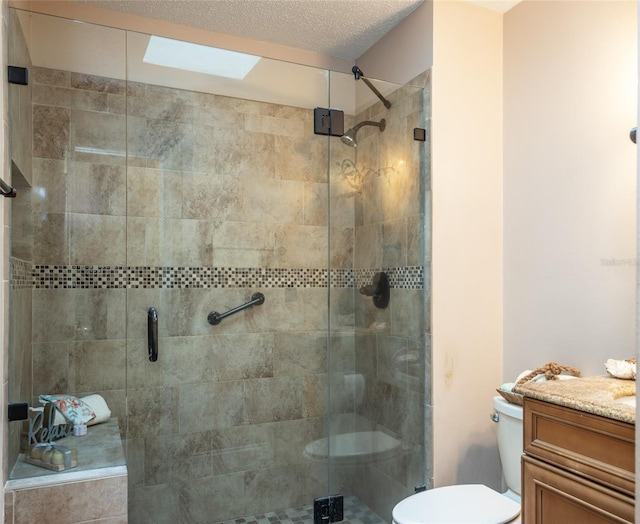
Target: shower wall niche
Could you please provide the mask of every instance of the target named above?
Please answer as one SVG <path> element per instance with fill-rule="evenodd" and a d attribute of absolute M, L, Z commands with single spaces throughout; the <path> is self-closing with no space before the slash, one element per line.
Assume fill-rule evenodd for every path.
<path fill-rule="evenodd" d="M 33 128 L 11 121 L 32 143 L 30 176 L 12 207 L 12 348 L 25 377 L 12 395 L 35 404 L 42 393 L 101 394 L 118 420 L 128 468 L 129 522 L 218 522 L 265 514 L 283 519 L 303 516 L 314 498 L 337 492 L 345 494 L 345 508 L 362 507 L 378 520 L 388 520 L 393 503 L 425 481 L 425 402 L 429 402 L 426 360 L 428 269 L 423 252 L 428 229 L 427 146 L 412 140 L 413 127 L 425 127 L 427 108 L 423 77 L 413 87 L 379 83 L 393 104 L 390 110 L 359 95 L 352 76 L 263 59 L 243 82 L 230 83 L 201 75 L 192 87 L 177 85 L 176 77 L 141 60 L 150 36 L 12 10 L 12 23 L 29 35 L 31 100 L 25 101 L 33 120 Z M 335 448 L 323 457 L 310 453 L 310 445 L 329 437 L 368 430 L 398 443 L 386 457 L 337 457 Z M 330 107 L 345 107 L 346 127 L 364 119 L 387 119 L 386 131 L 360 129 L 357 150 L 345 147 L 338 139 L 313 134 L 313 106 Z M 71 35 L 81 30 L 83 41 L 97 37 L 112 54 L 102 60 L 47 58 L 45 34 Z M 393 284 L 389 309 L 377 310 L 357 290 L 383 269 Z M 225 311 L 247 302 L 257 290 L 266 295 L 265 303 L 211 325 L 206 322 L 210 311 Z M 147 310 L 156 307 L 159 319 L 159 358 L 150 363 L 147 348 Z M 290 79 L 293 72 L 300 86 L 295 90 L 260 85 L 259 78 Z M 20 447 L 20 431 L 12 431 L 10 463 L 14 463 Z"/>

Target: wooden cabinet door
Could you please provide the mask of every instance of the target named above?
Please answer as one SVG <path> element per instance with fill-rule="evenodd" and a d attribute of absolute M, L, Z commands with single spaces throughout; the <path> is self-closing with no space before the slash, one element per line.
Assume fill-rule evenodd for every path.
<path fill-rule="evenodd" d="M 634 499 L 628 496 L 562 470 L 546 463 L 524 455 L 522 461 L 523 499 L 522 524 L 585 524 L 630 523 L 634 522 Z"/>
<path fill-rule="evenodd" d="M 526 398 L 524 402 L 524 452 L 529 456 L 546 462 L 583 477 L 631 496 L 635 496 L 635 425 L 622 422 L 533 399 Z"/>

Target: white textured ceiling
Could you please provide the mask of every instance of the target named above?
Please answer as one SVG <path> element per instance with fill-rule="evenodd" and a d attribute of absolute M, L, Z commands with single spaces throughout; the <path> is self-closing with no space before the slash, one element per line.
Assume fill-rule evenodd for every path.
<path fill-rule="evenodd" d="M 354 61 L 425 0 L 72 0 L 81 3 L 236 36 L 309 50 Z M 126 42 L 122 37 L 122 32 L 88 24 L 77 24 L 70 20 L 32 13 L 22 12 L 19 16 L 23 31 L 30 31 L 30 51 L 34 65 L 108 77 L 119 78 L 165 86 L 302 107 L 314 107 L 328 103 L 326 70 L 267 59 L 263 59 L 242 82 L 213 76 L 182 71 L 178 74 L 167 74 L 167 68 L 144 63 L 143 56 L 150 35 L 132 32 Z M 353 114 L 359 110 L 355 103 L 365 106 L 374 96 L 361 82 L 354 83 L 352 74 L 333 72 L 331 76 L 331 104 Z M 515 4 L 517 0 L 465 0 L 503 13 Z M 398 85 L 377 81 L 376 86 L 387 97 Z"/>
<path fill-rule="evenodd" d="M 105 0 L 75 0 L 94 6 L 171 22 L 201 29 L 318 52 L 331 56 L 354 60 L 358 58 L 425 0 Z"/>

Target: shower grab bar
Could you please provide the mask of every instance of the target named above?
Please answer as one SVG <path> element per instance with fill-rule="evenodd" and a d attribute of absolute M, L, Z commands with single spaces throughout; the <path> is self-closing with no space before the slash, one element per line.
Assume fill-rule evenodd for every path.
<path fill-rule="evenodd" d="M 256 305 L 262 305 L 265 301 L 265 295 L 259 292 L 255 292 L 252 296 L 250 301 L 237 307 L 230 310 L 224 313 L 219 313 L 214 311 L 209 313 L 207 317 L 208 323 L 212 325 L 216 325 L 220 324 L 223 319 L 247 308 Z"/>
<path fill-rule="evenodd" d="M 157 361 L 158 355 L 158 316 L 156 308 L 152 307 L 148 309 L 148 345 L 149 361 L 153 362 Z"/>
<path fill-rule="evenodd" d="M 1 178 L 0 179 L 0 195 L 10 198 L 15 198 L 17 193 L 15 188 L 14 188 L 10 186 Z"/>

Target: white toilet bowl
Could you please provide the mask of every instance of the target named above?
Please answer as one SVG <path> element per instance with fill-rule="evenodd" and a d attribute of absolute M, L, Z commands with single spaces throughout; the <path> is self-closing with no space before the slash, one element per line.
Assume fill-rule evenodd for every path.
<path fill-rule="evenodd" d="M 408 497 L 403 500 L 394 507 L 392 515 L 394 524 L 516 524 L 520 522 L 520 504 L 513 500 L 483 485 L 476 484 L 443 487 L 425 491 Z"/>
<path fill-rule="evenodd" d="M 502 463 L 505 481 L 508 489 L 506 493 L 501 494 L 486 486 L 479 484 L 458 485 L 436 488 L 412 495 L 399 502 L 392 511 L 393 524 L 519 524 L 521 507 L 520 500 L 520 458 L 522 454 L 522 407 L 509 403 L 501 397 L 494 397 L 493 404 L 496 411 L 493 419 L 499 423 L 497 434 L 498 438 L 498 446 Z"/>

